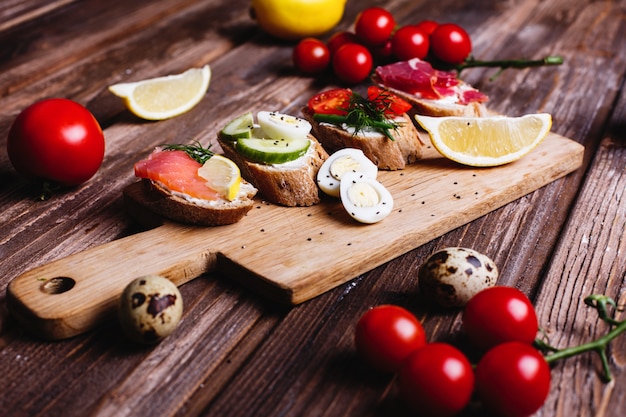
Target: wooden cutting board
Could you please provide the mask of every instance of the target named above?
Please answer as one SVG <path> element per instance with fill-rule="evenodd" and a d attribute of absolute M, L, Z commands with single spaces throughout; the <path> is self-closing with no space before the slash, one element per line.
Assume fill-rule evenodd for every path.
<path fill-rule="evenodd" d="M 260 201 L 238 224 L 217 227 L 194 227 L 166 222 L 155 228 L 72 255 L 24 273 L 9 284 L 7 298 L 10 311 L 34 333 L 45 339 L 62 339 L 82 333 L 111 318 L 122 290 L 132 279 L 149 274 L 160 274 L 180 285 L 208 271 L 219 270 L 222 277 L 235 280 L 262 295 L 282 303 L 295 304 L 306 301 L 425 243 L 496 209 L 577 169 L 582 163 L 584 147 L 569 139 L 551 133 L 538 148 L 517 162 L 496 168 L 472 168 L 462 166 L 443 158 L 430 146 L 423 160 L 405 170 L 379 173 L 379 179 L 390 191 L 394 199 L 394 210 L 384 221 L 373 225 L 360 224 L 349 217 L 338 200 L 327 198 L 317 206 L 302 208 L 281 207 Z M 125 190 L 131 202 L 140 198 L 136 183 Z M 140 211 L 140 205 L 129 204 L 129 212 L 144 218 L 150 214 Z"/>

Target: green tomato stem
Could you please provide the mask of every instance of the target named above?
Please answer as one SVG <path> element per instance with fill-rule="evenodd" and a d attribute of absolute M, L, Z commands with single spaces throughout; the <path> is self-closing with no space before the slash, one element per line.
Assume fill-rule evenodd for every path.
<path fill-rule="evenodd" d="M 477 60 L 473 58 L 470 58 L 460 64 L 455 66 L 457 73 L 460 74 L 462 70 L 467 68 L 482 67 L 489 67 L 501 69 L 491 78 L 493 78 L 506 69 L 511 68 L 519 69 L 533 67 L 544 66 L 561 65 L 564 59 L 560 56 L 547 56 L 542 59 L 536 60 L 515 59 L 513 60 L 499 60 L 487 61 Z"/>

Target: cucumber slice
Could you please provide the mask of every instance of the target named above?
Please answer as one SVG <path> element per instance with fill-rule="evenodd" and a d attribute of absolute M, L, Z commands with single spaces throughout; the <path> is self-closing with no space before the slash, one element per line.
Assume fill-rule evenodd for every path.
<path fill-rule="evenodd" d="M 279 164 L 289 162 L 297 159 L 306 154 L 311 143 L 309 139 L 304 138 L 275 140 L 271 139 L 249 138 L 239 138 L 236 143 L 236 150 L 243 156 L 251 161 L 269 164 Z"/>
<path fill-rule="evenodd" d="M 225 140 L 229 140 L 234 141 L 240 138 L 251 138 L 254 124 L 253 114 L 250 112 L 246 112 L 229 122 L 220 132 L 220 137 Z"/>

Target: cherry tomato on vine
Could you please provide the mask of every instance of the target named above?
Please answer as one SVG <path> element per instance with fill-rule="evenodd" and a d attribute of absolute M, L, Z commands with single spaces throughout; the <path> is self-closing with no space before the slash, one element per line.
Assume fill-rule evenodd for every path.
<path fill-rule="evenodd" d="M 26 177 L 43 179 L 67 186 L 78 185 L 88 180 L 97 172 L 103 160 L 105 147 L 104 137 L 100 126 L 91 112 L 77 102 L 62 98 L 53 98 L 39 101 L 24 109 L 13 122 L 8 135 L 7 148 L 9 159 L 17 171 Z"/>
<path fill-rule="evenodd" d="M 422 30 L 426 35 L 430 36 L 439 25 L 438 23 L 432 20 L 424 20 L 415 25 L 415 26 Z"/>
<path fill-rule="evenodd" d="M 430 343 L 412 353 L 402 365 L 398 372 L 398 387 L 401 396 L 410 407 L 424 416 L 435 417 L 446 417 L 455 415 L 467 406 L 471 398 L 474 386 L 474 376 L 471 364 L 463 353 L 453 346 L 443 343 Z"/>
<path fill-rule="evenodd" d="M 337 32 L 330 37 L 327 42 L 327 46 L 330 52 L 331 57 L 334 56 L 335 52 L 342 46 L 349 43 L 358 43 L 358 40 L 356 36 L 353 32 L 343 31 L 339 31 L 341 32 Z"/>
<path fill-rule="evenodd" d="M 369 75 L 373 65 L 373 59 L 371 53 L 365 46 L 358 44 L 345 44 L 337 50 L 332 60 L 333 71 L 338 78 L 345 83 L 356 84 L 365 80 Z"/>
<path fill-rule="evenodd" d="M 382 305 L 373 308 L 364 313 L 357 323 L 355 333 L 355 343 L 358 352 L 370 365 L 379 370 L 387 372 L 396 372 L 404 360 L 413 352 L 423 347 L 426 343 L 426 338 L 424 330 L 418 319 L 409 311 L 401 307 L 393 305 Z"/>
<path fill-rule="evenodd" d="M 322 114 L 346 115 L 348 105 L 351 99 L 352 93 L 351 89 L 334 89 L 332 90 L 324 91 L 310 98 L 308 102 L 308 108 L 315 113 Z"/>
<path fill-rule="evenodd" d="M 295 67 L 301 72 L 307 74 L 315 74 L 320 73 L 326 70 L 330 63 L 330 51 L 326 44 L 320 40 L 315 38 L 305 38 L 299 42 L 293 50 L 292 57 Z"/>
<path fill-rule="evenodd" d="M 455 24 L 447 23 L 436 27 L 430 37 L 431 50 L 436 57 L 442 61 L 451 64 L 460 64 L 470 55 L 472 48 L 471 39 L 467 32 L 461 27 Z"/>
<path fill-rule="evenodd" d="M 429 36 L 418 27 L 408 25 L 400 28 L 393 34 L 391 42 L 393 55 L 399 60 L 405 61 L 414 58 L 424 59 L 428 55 L 430 45 Z"/>
<path fill-rule="evenodd" d="M 390 12 L 380 7 L 372 7 L 364 10 L 357 16 L 355 23 L 355 32 L 358 39 L 368 46 L 372 46 L 384 44 L 390 37 L 396 25 L 395 20 Z"/>
<path fill-rule="evenodd" d="M 517 341 L 531 345 L 537 336 L 538 328 L 538 321 L 536 313 L 532 304 L 525 294 L 516 288 L 503 286 L 495 286 L 481 291 L 469 300 L 465 307 L 463 314 L 463 328 L 472 344 L 482 349 L 487 349 L 501 343 L 513 341 Z"/>
<path fill-rule="evenodd" d="M 528 416 L 539 410 L 544 403 L 549 393 L 550 387 L 550 368 L 541 353 L 531 346 L 523 343 L 515 342 L 508 342 L 497 346 L 487 352 L 480 360 L 475 370 L 476 386 L 477 393 L 485 407 L 502 416 L 511 417 L 523 417 Z"/>

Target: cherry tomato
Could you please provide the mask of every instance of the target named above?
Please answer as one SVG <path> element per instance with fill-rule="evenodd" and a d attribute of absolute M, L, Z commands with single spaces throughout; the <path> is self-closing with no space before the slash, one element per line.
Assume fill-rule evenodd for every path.
<path fill-rule="evenodd" d="M 346 31 L 341 31 L 334 34 L 329 38 L 327 42 L 327 46 L 330 52 L 331 57 L 334 56 L 335 52 L 342 46 L 348 43 L 358 43 L 357 37 L 354 33 Z"/>
<path fill-rule="evenodd" d="M 475 371 L 477 393 L 485 407 L 495 412 L 499 415 L 509 417 L 522 417 L 531 415 L 541 407 L 549 394 L 550 386 L 550 368 L 544 358 L 536 349 L 529 345 L 517 342 L 508 342 L 497 346 L 486 353 L 479 362 Z"/>
<path fill-rule="evenodd" d="M 371 46 L 384 44 L 390 37 L 396 25 L 395 21 L 391 13 L 384 9 L 379 7 L 373 7 L 363 10 L 357 17 L 355 23 L 355 32 L 358 39 L 366 45 Z"/>
<path fill-rule="evenodd" d="M 430 20 L 424 20 L 415 25 L 415 26 L 422 30 L 422 32 L 429 36 L 430 36 L 439 25 L 437 22 Z"/>
<path fill-rule="evenodd" d="M 371 54 L 365 46 L 358 44 L 345 44 L 337 50 L 332 60 L 333 69 L 336 76 L 343 82 L 351 84 L 356 84 L 365 80 L 369 75 L 372 69 L 373 63 L 373 59 Z"/>
<path fill-rule="evenodd" d="M 53 98 L 39 101 L 24 109 L 13 122 L 8 135 L 7 148 L 9 159 L 17 171 L 26 177 L 43 179 L 55 182 L 61 185 L 70 186 L 81 184 L 93 176 L 99 168 L 103 160 L 105 145 L 103 133 L 96 119 L 85 107 L 69 99 Z"/>
<path fill-rule="evenodd" d="M 400 395 L 409 406 L 423 416 L 436 417 L 445 417 L 455 415 L 467 406 L 471 398 L 474 386 L 474 376 L 471 364 L 463 353 L 453 346 L 443 343 L 431 343 L 417 350 L 408 357 L 398 372 L 398 386 Z"/>
<path fill-rule="evenodd" d="M 465 307 L 463 315 L 463 328 L 469 339 L 474 345 L 482 349 L 487 349 L 501 343 L 512 341 L 517 341 L 528 344 L 533 344 L 538 331 L 538 321 L 536 313 L 532 304 L 525 294 L 516 288 L 503 286 L 495 286 L 481 291 L 471 298 Z"/>
<path fill-rule="evenodd" d="M 425 59 L 429 51 L 429 36 L 418 27 L 409 25 L 402 27 L 395 32 L 392 37 L 392 54 L 399 60 L 405 61 L 414 58 Z"/>
<path fill-rule="evenodd" d="M 408 111 L 412 106 L 411 104 L 399 97 L 377 86 L 368 86 L 367 95 L 368 100 L 377 104 L 379 108 L 385 111 L 385 114 L 392 115 L 400 115 Z"/>
<path fill-rule="evenodd" d="M 440 60 L 450 64 L 460 64 L 471 54 L 472 46 L 470 37 L 464 29 L 455 24 L 447 23 L 438 26 L 433 32 L 430 39 L 431 49 L 434 55 Z"/>
<path fill-rule="evenodd" d="M 322 114 L 347 115 L 347 108 L 351 99 L 352 93 L 351 89 L 334 89 L 332 90 L 328 90 L 311 97 L 308 102 L 308 108 L 315 113 Z"/>
<path fill-rule="evenodd" d="M 325 43 L 320 40 L 313 38 L 305 38 L 298 43 L 294 49 L 292 56 L 295 67 L 301 72 L 307 74 L 315 74 L 323 72 L 328 68 L 330 61 L 330 52 Z"/>
<path fill-rule="evenodd" d="M 381 305 L 368 310 L 358 321 L 355 332 L 355 342 L 358 353 L 371 365 L 380 371 L 393 372 L 397 370 L 405 359 L 413 352 L 423 347 L 426 343 L 426 338 L 424 330 L 418 319 L 409 311 L 401 307 L 393 305 Z"/>

